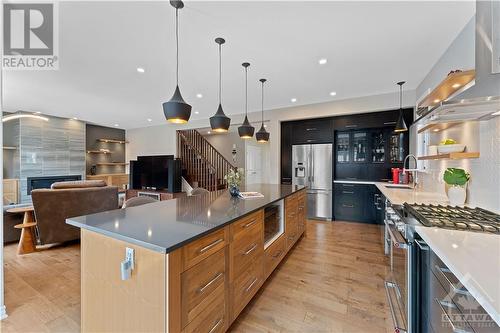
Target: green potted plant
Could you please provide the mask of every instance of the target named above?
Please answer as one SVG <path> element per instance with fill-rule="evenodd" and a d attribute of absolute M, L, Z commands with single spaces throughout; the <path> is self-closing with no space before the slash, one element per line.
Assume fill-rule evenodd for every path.
<path fill-rule="evenodd" d="M 244 174 L 244 169 L 242 168 L 237 168 L 239 169 L 234 168 L 229 171 L 224 177 L 228 185 L 230 194 L 234 197 L 238 196 L 240 192 L 239 188 L 243 180 Z"/>
<path fill-rule="evenodd" d="M 447 196 L 449 200 L 452 205 L 463 205 L 466 200 L 466 186 L 470 178 L 470 174 L 463 169 L 459 168 L 447 168 L 444 173 L 443 179 L 448 186 Z"/>

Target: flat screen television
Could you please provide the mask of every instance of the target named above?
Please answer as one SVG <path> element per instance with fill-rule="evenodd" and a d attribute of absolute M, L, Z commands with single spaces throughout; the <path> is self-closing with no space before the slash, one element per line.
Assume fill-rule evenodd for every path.
<path fill-rule="evenodd" d="M 159 190 L 168 188 L 168 161 L 173 159 L 173 155 L 158 155 L 154 156 L 139 156 L 137 160 L 130 164 L 130 171 L 132 180 L 131 185 L 134 189 L 154 188 Z"/>

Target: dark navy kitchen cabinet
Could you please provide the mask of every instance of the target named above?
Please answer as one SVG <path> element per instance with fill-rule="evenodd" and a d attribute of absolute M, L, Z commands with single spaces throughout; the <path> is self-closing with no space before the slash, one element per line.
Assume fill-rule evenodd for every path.
<path fill-rule="evenodd" d="M 314 119 L 304 120 L 293 122 L 293 127 L 292 144 L 304 144 L 327 143 L 331 143 L 333 140 L 333 133 L 332 118 L 322 118 L 318 119 Z"/>
<path fill-rule="evenodd" d="M 375 224 L 383 224 L 384 214 L 384 200 L 382 195 L 375 185 L 370 184 L 348 183 L 334 183 L 334 216 L 335 220 L 361 222 Z"/>

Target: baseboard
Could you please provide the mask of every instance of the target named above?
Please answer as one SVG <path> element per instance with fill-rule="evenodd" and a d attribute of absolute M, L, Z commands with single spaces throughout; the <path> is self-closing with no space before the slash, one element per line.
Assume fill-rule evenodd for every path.
<path fill-rule="evenodd" d="M 0 309 L 0 320 L 2 320 L 8 317 L 6 310 L 6 307 L 5 306 L 1 306 Z"/>

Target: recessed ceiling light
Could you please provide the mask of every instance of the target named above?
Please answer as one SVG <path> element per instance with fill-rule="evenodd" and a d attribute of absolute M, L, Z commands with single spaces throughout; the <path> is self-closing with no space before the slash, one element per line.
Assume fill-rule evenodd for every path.
<path fill-rule="evenodd" d="M 74 120 L 78 120 L 78 118 L 76 117 L 71 118 Z"/>
<path fill-rule="evenodd" d="M 457 83 L 456 83 L 452 85 L 452 88 L 457 88 L 461 86 L 461 84 Z"/>
<path fill-rule="evenodd" d="M 440 99 L 436 99 L 435 98 L 434 103 L 439 103 L 440 101 Z"/>
<path fill-rule="evenodd" d="M 197 98 L 201 98 L 204 96 L 200 93 L 199 93 L 197 94 L 196 95 Z"/>
<path fill-rule="evenodd" d="M 327 59 L 325 58 L 320 59 L 318 62 L 320 65 L 323 65 L 327 63 Z"/>
<path fill-rule="evenodd" d="M 291 101 L 293 103 L 297 102 L 297 99 L 296 98 L 292 98 Z"/>
<path fill-rule="evenodd" d="M 333 92 L 330 92 L 330 96 L 336 96 L 337 93 L 335 91 L 331 91 Z"/>
<path fill-rule="evenodd" d="M 193 113 L 198 114 L 199 114 L 199 111 L 196 111 Z"/>
<path fill-rule="evenodd" d="M 152 122 L 152 119 L 150 118 L 147 119 L 148 122 Z"/>
<path fill-rule="evenodd" d="M 114 124 L 115 127 L 119 127 L 119 124 Z"/>
<path fill-rule="evenodd" d="M 435 129 L 432 131 L 437 132 L 439 131 L 439 129 Z"/>
<path fill-rule="evenodd" d="M 207 134 L 211 134 L 211 131 L 208 131 Z"/>
<path fill-rule="evenodd" d="M 144 73 L 145 71 L 145 69 L 141 67 L 138 67 L 137 70 L 138 73 Z"/>

